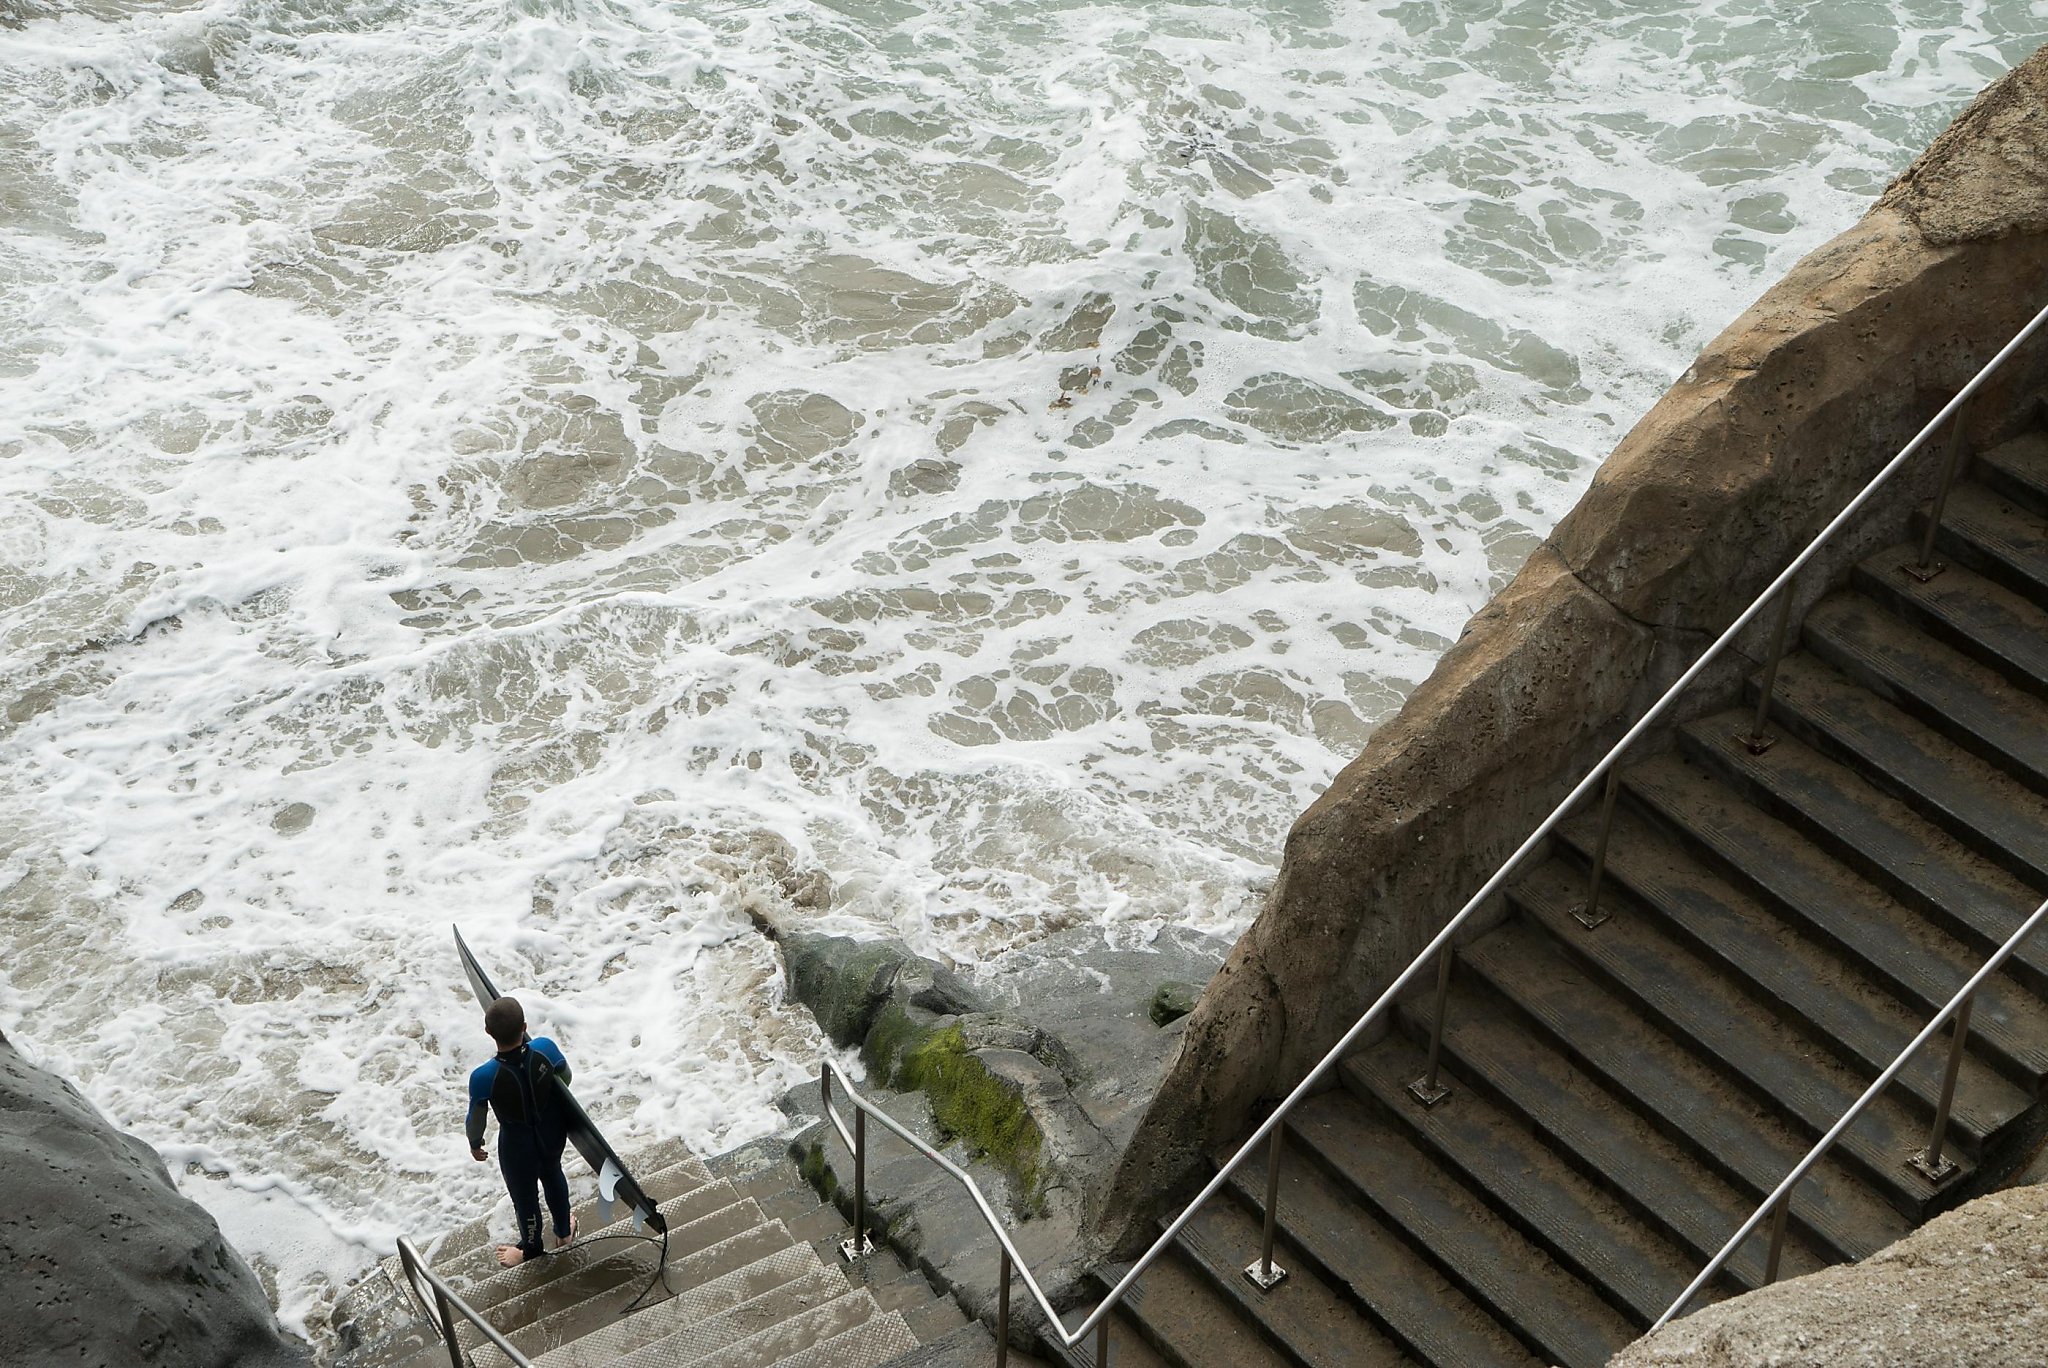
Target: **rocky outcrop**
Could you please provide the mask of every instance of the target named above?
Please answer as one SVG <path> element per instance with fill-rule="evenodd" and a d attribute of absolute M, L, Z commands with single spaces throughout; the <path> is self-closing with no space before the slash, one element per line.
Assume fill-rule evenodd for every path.
<path fill-rule="evenodd" d="M 1149 940 L 1112 946 L 1097 927 L 1072 928 L 1008 954 L 969 981 L 895 943 L 816 935 L 760 917 L 757 923 L 780 945 L 790 997 L 808 1006 L 835 1043 L 860 1050 L 867 1074 L 860 1088 L 873 1103 L 966 1169 L 1000 1210 L 1026 1264 L 1054 1302 L 1068 1302 L 1099 1260 L 1086 1232 L 1095 1226 L 1113 1163 L 1158 1087 L 1182 1025 L 1175 1006 L 1192 998 L 1222 956 L 1223 941 L 1171 927 Z M 870 1125 L 865 1218 L 872 1232 L 951 1291 L 968 1313 L 993 1318 L 999 1290 L 988 1230 L 965 1192 L 936 1166 Z M 806 1126 L 789 1141 L 808 1181 L 850 1215 L 852 1170 L 838 1138 L 824 1125 L 815 1083 L 782 1098 L 783 1109 Z M 1038 1314 L 1020 1300 L 1012 1326 L 1023 1343 Z"/>
<path fill-rule="evenodd" d="M 1356 759 L 1292 828 L 1271 897 L 1189 1017 L 1179 1055 L 1121 1162 L 1109 1208 L 1119 1221 L 1106 1237 L 1127 1245 L 1184 1186 L 1205 1152 L 1243 1133 L 1258 1109 L 1299 1080 L 1667 684 L 2048 299 L 2048 48 L 1987 91 L 1856 226 L 1808 256 L 1717 339 L 1606 460 L 1583 499 Z M 1860 555 L 1903 534 L 1907 512 L 1937 480 L 1941 453 L 1929 452 L 1867 508 L 1862 522 L 1802 577 L 1802 607 Z M 2048 347 L 2034 345 L 1971 405 L 1965 437 L 1978 445 L 2021 425 L 2048 369 Z M 1741 661 L 1693 691 L 1699 708 L 1724 699 Z"/>
<path fill-rule="evenodd" d="M 1940 1218 L 1859 1264 L 1838 1267 L 1783 1282 L 1701 1310 L 1639 1341 L 1612 1360 L 1610 1368 L 1654 1368 L 1681 1363 L 1689 1368 L 1749 1368 L 1770 1364 L 1826 1364 L 1842 1368 L 1969 1364 L 1979 1368 L 2021 1368 L 2048 1359 L 2048 1188 L 2035 1185 L 1986 1196 Z"/>
<path fill-rule="evenodd" d="M 0 1173 L 6 1174 L 6 1201 L 0 1208 L 0 1285 L 9 1289 L 8 1313 L 0 1317 L 0 1364 L 73 1364 L 83 1368 L 254 1368 L 307 1362 L 304 1352 L 282 1334 L 258 1281 L 204 1210 L 178 1193 L 158 1154 L 145 1143 L 115 1130 L 70 1086 L 29 1064 L 0 1036 Z"/>

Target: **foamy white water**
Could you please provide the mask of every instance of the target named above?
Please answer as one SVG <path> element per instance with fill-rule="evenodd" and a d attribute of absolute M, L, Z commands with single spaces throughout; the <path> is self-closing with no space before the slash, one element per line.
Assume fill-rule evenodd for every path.
<path fill-rule="evenodd" d="M 242 1245 L 277 1268 L 286 1318 L 302 1324 L 372 1249 L 462 1220 L 498 1192 L 459 1140 L 460 1080 L 484 1048 L 447 944 L 454 920 L 578 1062 L 582 1091 L 621 1143 L 671 1133 L 710 1150 L 771 1127 L 773 1095 L 810 1072 L 820 1043 L 747 918 L 751 906 L 977 963 L 1079 922 L 1137 939 L 1169 921 L 1231 933 L 1254 912 L 1286 828 L 1577 496 L 1595 464 L 1700 347 L 1799 255 L 1842 228 L 1979 87 L 2034 48 L 2048 5 L 2020 3 L 1113 3 L 226 0 L 190 5 L 0 1 L 0 898 L 0 1027 L 170 1157 Z"/>

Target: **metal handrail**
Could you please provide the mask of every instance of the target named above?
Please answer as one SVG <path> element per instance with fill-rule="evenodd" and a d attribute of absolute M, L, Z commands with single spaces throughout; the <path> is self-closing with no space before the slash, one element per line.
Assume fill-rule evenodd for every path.
<path fill-rule="evenodd" d="M 1427 1072 L 1407 1089 L 1421 1106 L 1432 1107 L 1450 1095 L 1438 1079 L 1438 1062 L 1449 987 L 1450 944 L 1459 931 L 1603 779 L 1609 781 L 1601 805 L 1601 828 L 1586 900 L 1573 914 L 1590 930 L 1604 921 L 1597 908 L 1620 759 L 1636 741 L 1662 720 L 1683 693 L 1781 593 L 1764 680 L 1756 724 L 1743 741 L 1759 754 L 1771 744 L 1761 729 L 1788 633 L 1793 586 L 1800 572 L 1961 409 L 2021 347 L 2048 323 L 2048 306 L 2042 309 L 1847 503 L 1619 739 L 1469 899 L 1263 1121 L 1073 1332 L 1066 1332 L 984 1198 L 964 1173 L 848 1088 L 860 1106 L 855 1119 L 870 1113 L 966 1184 L 1003 1249 L 1005 1265 L 1014 1263 L 1068 1349 L 1098 1330 L 1097 1368 L 1108 1368 L 1107 1316 L 1199 1211 L 1262 1143 L 1271 1142 L 1262 1254 L 1244 1272 L 1264 1291 L 1286 1276 L 1272 1261 L 1284 1120 L 1432 961 L 1439 959 Z M 1938 510 L 1962 464 L 1956 443 L 1949 446 L 1935 502 Z M 833 1123 L 856 1157 L 857 1206 L 864 1205 L 864 1152 L 834 1114 Z M 1929 564 L 1931 536 L 1913 570 L 1925 578 L 1939 571 Z M 1002 1315 L 1007 1318 L 1008 1267 L 1002 1285 Z M 820 1076 L 844 1075 L 828 1059 Z M 865 1242 L 865 1234 L 856 1226 L 856 1240 Z"/>
<path fill-rule="evenodd" d="M 1001 1247 L 1001 1268 L 996 1346 L 997 1368 L 1006 1365 L 1010 1278 L 1013 1269 L 1020 1276 L 1052 1326 L 1061 1327 L 1062 1321 L 1017 1250 L 1007 1230 L 974 1179 L 939 1151 L 860 1094 L 837 1064 L 828 1058 L 821 1063 L 820 1084 L 824 1112 L 855 1160 L 855 1208 L 853 1237 L 840 1247 L 842 1254 L 851 1259 L 872 1250 L 865 1227 L 865 1118 L 869 1115 L 943 1170 L 964 1188 Z M 834 1079 L 855 1107 L 854 1130 L 850 1131 L 831 1102 Z M 1087 1327 L 1069 1337 L 1061 1334 L 1069 1348 L 1080 1341 Z"/>
<path fill-rule="evenodd" d="M 1957 1023 L 1929 1150 L 1920 1157 L 1939 1172 L 1943 1164 L 1940 1150 L 1957 1071 L 1967 1037 L 1970 1008 L 1979 987 L 2013 955 L 2021 943 L 2048 917 L 2048 901 L 2044 901 L 1945 1005 L 1790 1172 L 1653 1325 L 1652 1333 L 1676 1317 L 1768 1216 L 1773 1222 L 1773 1255 L 1766 1282 L 1774 1281 L 1777 1248 L 1781 1243 L 1792 1190 L 1909 1062 L 1953 1016 Z"/>
<path fill-rule="evenodd" d="M 517 1368 L 532 1368 L 531 1361 L 516 1349 L 429 1266 L 408 1238 L 400 1236 L 397 1243 L 402 1273 L 413 1296 L 426 1308 L 428 1300 L 420 1291 L 419 1279 L 424 1277 L 432 1293 L 437 1326 L 449 1351 L 452 1368 L 465 1368 L 455 1323 L 456 1312 L 469 1321 Z"/>

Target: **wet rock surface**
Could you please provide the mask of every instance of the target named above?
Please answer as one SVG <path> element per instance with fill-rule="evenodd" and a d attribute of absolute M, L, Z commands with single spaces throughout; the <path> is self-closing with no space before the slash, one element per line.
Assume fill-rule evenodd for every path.
<path fill-rule="evenodd" d="M 1827 1364 L 1841 1367 L 1969 1364 L 1987 1368 L 2040 1364 L 2048 1336 L 2048 1187 L 2030 1186 L 1992 1194 L 1957 1209 L 1861 1263 L 1837 1267 L 1767 1287 L 1696 1312 L 1631 1346 L 1613 1359 L 1611 1368 L 1651 1368 L 1680 1363 L 1692 1368 L 1751 1368 L 1755 1365 Z"/>
<path fill-rule="evenodd" d="M 117 1131 L 67 1084 L 30 1064 L 0 1035 L 0 1173 L 6 1176 L 6 1204 L 0 1212 L 0 1283 L 8 1292 L 7 1314 L 0 1317 L 0 1363 L 163 1368 L 266 1368 L 307 1363 L 305 1352 L 281 1332 L 260 1283 L 203 1209 L 178 1193 L 160 1157 L 146 1143 Z"/>

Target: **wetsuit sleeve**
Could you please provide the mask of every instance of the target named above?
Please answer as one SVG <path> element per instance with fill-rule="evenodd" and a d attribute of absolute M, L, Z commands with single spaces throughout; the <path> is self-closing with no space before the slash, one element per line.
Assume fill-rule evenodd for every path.
<path fill-rule="evenodd" d="M 529 1047 L 546 1059 L 553 1071 L 566 1084 L 573 1082 L 573 1071 L 560 1049 L 551 1039 L 543 1037 L 531 1040 Z"/>
<path fill-rule="evenodd" d="M 490 1061 L 473 1071 L 469 1081 L 469 1104 L 465 1124 L 466 1136 L 472 1149 L 480 1149 L 484 1147 L 485 1129 L 489 1101 L 495 1079 L 496 1061 Z"/>

